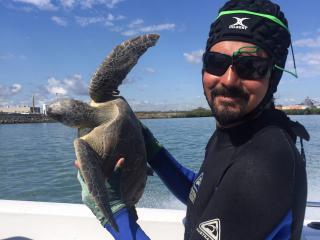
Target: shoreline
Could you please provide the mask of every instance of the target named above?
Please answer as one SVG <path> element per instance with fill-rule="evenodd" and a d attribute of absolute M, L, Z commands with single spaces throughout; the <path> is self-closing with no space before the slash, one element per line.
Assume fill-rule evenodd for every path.
<path fill-rule="evenodd" d="M 160 112 L 156 111 L 144 112 L 135 112 L 136 116 L 140 119 L 155 119 L 176 118 L 180 118 L 203 117 L 208 117 L 212 116 L 211 111 L 207 109 L 198 108 L 194 110 L 188 111 L 172 111 Z M 11 124 L 34 123 L 51 123 L 58 122 L 43 114 L 23 114 L 15 113 L 11 114 L 7 113 L 0 113 L 0 124 Z"/>
<path fill-rule="evenodd" d="M 183 118 L 206 117 L 212 117 L 211 110 L 203 108 L 197 108 L 197 109 L 186 111 L 151 111 L 145 112 L 139 111 L 135 112 L 136 116 L 140 119 L 156 119 L 179 118 Z M 58 122 L 43 114 L 34 114 L 4 113 L 0 113 L 0 124 L 11 124 L 34 123 L 51 123 Z M 306 109 L 304 110 L 283 110 L 288 115 L 320 115 L 320 109 Z"/>
<path fill-rule="evenodd" d="M 42 114 L 7 114 L 9 115 L 0 114 L 0 125 L 3 124 L 13 124 L 34 123 L 53 123 L 57 122 L 49 117 Z M 140 119 L 159 119 L 178 118 L 182 118 L 203 117 L 209 117 L 212 115 L 211 114 L 207 116 L 189 116 L 189 115 L 182 112 L 145 112 L 141 113 L 137 112 L 139 113 L 135 113 L 139 120 Z"/>
<path fill-rule="evenodd" d="M 19 113 L 8 114 L 0 113 L 0 125 L 3 124 L 12 124 L 31 123 L 46 123 L 55 122 L 54 120 L 45 115 L 41 114 L 17 114 Z"/>

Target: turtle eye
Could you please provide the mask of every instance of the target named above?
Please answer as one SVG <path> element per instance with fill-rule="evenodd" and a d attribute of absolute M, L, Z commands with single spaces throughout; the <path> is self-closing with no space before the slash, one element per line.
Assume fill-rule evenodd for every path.
<path fill-rule="evenodd" d="M 93 129 L 91 128 L 78 128 L 78 137 L 81 137 L 90 133 Z"/>

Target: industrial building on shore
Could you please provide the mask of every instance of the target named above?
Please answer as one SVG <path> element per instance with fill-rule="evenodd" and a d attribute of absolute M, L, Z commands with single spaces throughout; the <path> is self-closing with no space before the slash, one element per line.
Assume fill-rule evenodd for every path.
<path fill-rule="evenodd" d="M 289 105 L 284 106 L 282 105 L 276 105 L 276 108 L 280 110 L 302 110 L 316 108 L 320 108 L 320 103 L 307 97 L 303 102 L 299 104 Z"/>
<path fill-rule="evenodd" d="M 29 114 L 40 114 L 41 112 L 41 111 L 40 107 L 21 106 L 20 106 L 8 106 L 4 107 L 0 107 L 0 113 L 6 113 L 10 114 L 12 113 Z"/>
<path fill-rule="evenodd" d="M 43 113 L 44 115 L 44 110 L 46 110 L 46 105 L 44 104 L 42 112 L 41 111 L 40 107 L 36 107 L 35 104 L 35 99 L 33 95 L 32 100 L 32 106 L 19 106 L 21 105 L 15 106 L 0 106 L 0 113 L 17 114 L 38 114 Z"/>

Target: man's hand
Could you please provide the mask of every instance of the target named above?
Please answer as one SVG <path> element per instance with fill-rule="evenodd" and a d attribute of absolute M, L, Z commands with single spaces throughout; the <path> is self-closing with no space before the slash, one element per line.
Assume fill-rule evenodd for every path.
<path fill-rule="evenodd" d="M 114 169 L 115 171 L 119 168 L 122 167 L 125 159 L 124 158 L 120 158 L 117 163 Z M 79 160 L 75 160 L 74 163 L 75 167 L 79 169 L 80 169 L 80 162 Z"/>
<path fill-rule="evenodd" d="M 109 204 L 111 208 L 113 214 L 115 214 L 125 207 L 125 205 L 121 199 L 120 188 L 121 167 L 126 159 L 120 158 L 115 166 L 114 171 L 109 179 L 104 182 L 106 186 L 109 194 Z M 108 222 L 96 204 L 93 198 L 88 189 L 87 185 L 84 180 L 79 170 L 77 177 L 82 189 L 81 193 L 83 202 L 93 213 L 103 226 Z M 80 161 L 75 159 L 74 165 L 79 169 L 80 169 Z"/>
<path fill-rule="evenodd" d="M 82 199 L 83 203 L 87 205 L 91 210 L 96 217 L 100 222 L 109 232 L 114 238 L 116 240 L 132 239 L 141 240 L 151 240 L 144 232 L 137 223 L 138 217 L 134 206 L 127 208 L 121 199 L 120 191 L 119 187 L 120 187 L 121 168 L 125 160 L 124 158 L 120 158 L 117 163 L 115 167 L 114 171 L 110 178 L 105 182 L 109 195 L 110 205 L 112 212 L 119 227 L 119 232 L 116 232 L 110 225 L 97 206 L 92 196 L 89 192 L 87 186 L 84 181 L 81 175 L 80 170 L 78 172 L 78 179 L 81 185 L 82 189 Z M 77 168 L 80 169 L 80 163 L 77 159 L 74 163 Z"/>

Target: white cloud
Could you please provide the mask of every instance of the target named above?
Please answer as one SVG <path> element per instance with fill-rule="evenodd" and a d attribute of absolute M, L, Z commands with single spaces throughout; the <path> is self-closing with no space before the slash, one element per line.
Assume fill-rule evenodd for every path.
<path fill-rule="evenodd" d="M 68 90 L 77 95 L 87 95 L 88 93 L 88 87 L 84 82 L 82 79 L 82 76 L 79 74 L 74 74 L 73 76 L 68 78 L 64 79 L 63 83 L 65 84 Z"/>
<path fill-rule="evenodd" d="M 167 30 L 174 30 L 175 28 L 175 24 L 171 23 L 167 23 L 154 25 L 148 26 L 143 26 L 143 20 L 141 19 L 137 19 L 129 24 L 128 27 L 129 29 L 122 32 L 121 34 L 125 36 L 131 36 L 136 35 L 140 33 L 144 33 L 151 32 Z"/>
<path fill-rule="evenodd" d="M 145 27 L 143 19 L 137 19 L 131 22 L 126 26 L 122 26 L 116 23 L 116 22 L 127 18 L 122 15 L 114 15 L 109 13 L 105 16 L 92 16 L 87 17 L 79 16 L 75 16 L 76 23 L 83 27 L 85 27 L 94 24 L 102 24 L 107 27 L 111 31 L 115 32 L 119 32 L 125 36 L 131 36 L 151 32 L 156 32 L 168 30 L 174 30 L 176 26 L 174 23 L 168 23 L 156 24 Z M 93 0 L 88 0 L 87 4 L 91 3 Z"/>
<path fill-rule="evenodd" d="M 131 74 L 129 75 L 122 81 L 122 85 L 131 84 L 135 84 L 133 83 L 140 82 L 142 80 L 142 76 L 140 75 Z"/>
<path fill-rule="evenodd" d="M 48 79 L 48 83 L 45 87 L 48 93 L 53 94 L 59 94 L 66 95 L 68 93 L 67 91 L 62 85 L 61 81 L 54 78 L 55 77 L 51 77 Z"/>
<path fill-rule="evenodd" d="M 110 27 L 114 26 L 114 23 L 109 21 L 106 21 L 104 24 L 105 26 Z"/>
<path fill-rule="evenodd" d="M 137 30 L 128 30 L 121 33 L 121 34 L 125 36 L 131 36 L 136 35 L 140 32 Z"/>
<path fill-rule="evenodd" d="M 122 15 L 117 15 L 115 18 L 115 20 L 119 21 L 120 20 L 126 19 L 126 17 Z"/>
<path fill-rule="evenodd" d="M 82 1 L 77 1 L 78 4 L 82 6 L 81 7 L 85 9 L 88 8 L 92 8 L 93 5 L 95 5 L 95 1 L 93 0 L 80 0 Z"/>
<path fill-rule="evenodd" d="M 50 77 L 47 82 L 47 84 L 43 87 L 46 89 L 47 93 L 55 95 L 57 94 L 60 95 L 73 95 L 71 94 L 78 95 L 87 95 L 87 90 L 88 88 L 82 79 L 82 76 L 78 74 L 74 74 L 73 76 L 66 78 L 63 80 L 56 79 L 55 77 Z"/>
<path fill-rule="evenodd" d="M 305 62 L 309 65 L 320 65 L 320 52 L 318 53 L 310 53 L 304 54 L 302 55 L 301 53 L 302 56 L 299 56 L 299 59 L 300 61 L 304 61 Z M 302 57 L 302 59 L 300 59 L 300 57 Z"/>
<path fill-rule="evenodd" d="M 149 73 L 155 73 L 156 72 L 155 69 L 148 67 L 144 69 L 146 70 L 145 71 Z"/>
<path fill-rule="evenodd" d="M 123 86 L 125 84 L 131 84 L 135 82 L 135 79 L 131 77 L 132 78 L 128 78 L 126 77 L 122 82 Z"/>
<path fill-rule="evenodd" d="M 125 0 L 78 0 L 77 3 L 83 8 L 91 8 L 96 5 L 104 5 L 108 8 L 111 9 L 115 7 L 118 4 Z"/>
<path fill-rule="evenodd" d="M 20 11 L 28 13 L 35 11 L 34 7 L 28 4 L 29 5 L 22 4 L 24 5 L 18 4 L 14 4 L 10 2 L 10 3 L 6 5 L 7 8 L 11 10 Z M 12 0 L 10 1 L 14 2 L 16 1 Z"/>
<path fill-rule="evenodd" d="M 121 32 L 123 31 L 123 27 L 119 26 L 113 26 L 110 28 L 108 29 L 113 32 L 118 32 L 116 33 Z"/>
<path fill-rule="evenodd" d="M 311 38 L 305 38 L 297 40 L 293 42 L 293 45 L 299 47 L 303 47 L 316 48 L 320 47 L 320 37 L 319 33 L 317 33 L 312 35 L 316 35 L 315 37 Z"/>
<path fill-rule="evenodd" d="M 183 54 L 185 58 L 189 63 L 198 64 L 202 62 L 202 56 L 204 52 L 204 50 L 196 50 L 198 51 L 194 51 L 190 53 L 185 53 Z"/>
<path fill-rule="evenodd" d="M 107 17 L 107 20 L 110 21 L 116 20 L 115 19 L 115 18 L 113 14 L 109 13 Z"/>
<path fill-rule="evenodd" d="M 0 85 L 0 97 L 2 98 L 6 97 L 10 97 L 17 94 L 22 91 L 22 86 L 19 84 L 15 83 L 8 87 L 3 85 Z"/>
<path fill-rule="evenodd" d="M 67 90 L 62 87 L 54 86 L 48 86 L 48 88 L 47 88 L 49 93 L 54 94 L 65 95 L 69 92 Z"/>
<path fill-rule="evenodd" d="M 76 7 L 77 6 L 79 6 L 84 9 L 89 9 L 95 6 L 103 5 L 110 9 L 114 8 L 118 4 L 125 0 L 60 0 L 59 5 L 54 5 L 52 1 L 50 0 L 12 0 L 13 2 L 17 2 L 31 5 L 36 7 L 40 9 L 41 10 L 56 10 L 61 6 L 68 9 L 72 9 Z"/>
<path fill-rule="evenodd" d="M 0 60 L 14 60 L 12 59 L 26 60 L 27 58 L 26 56 L 22 54 L 20 55 L 16 55 L 11 53 L 7 53 L 7 54 L 0 55 Z"/>
<path fill-rule="evenodd" d="M 320 52 L 314 51 L 316 52 L 296 53 L 297 69 L 299 77 L 303 77 L 306 78 L 320 76 Z M 293 66 L 292 61 L 289 61 L 289 69 L 293 69 Z"/>
<path fill-rule="evenodd" d="M 56 16 L 52 16 L 51 19 L 52 21 L 61 26 L 67 26 L 67 22 L 64 18 Z"/>
<path fill-rule="evenodd" d="M 118 4 L 123 1 L 125 0 L 106 0 L 106 6 L 109 8 L 113 8 Z"/>
<path fill-rule="evenodd" d="M 14 0 L 12 1 L 21 3 L 30 4 L 37 7 L 38 8 L 42 10 L 56 10 L 57 8 L 58 7 L 54 6 L 50 0 Z"/>
<path fill-rule="evenodd" d="M 160 31 L 165 30 L 171 30 L 175 28 L 175 24 L 167 23 L 163 24 L 161 24 L 149 26 L 143 27 L 140 29 L 142 32 Z"/>
<path fill-rule="evenodd" d="M 76 16 L 75 19 L 78 24 L 83 27 L 85 27 L 89 25 L 99 23 L 103 23 L 104 25 L 109 27 L 114 26 L 114 21 L 116 21 L 124 19 L 125 17 L 122 15 L 115 16 L 111 14 L 108 14 L 105 18 L 104 16 L 86 17 L 82 17 Z"/>
<path fill-rule="evenodd" d="M 60 0 L 61 3 L 63 7 L 68 8 L 72 8 L 75 4 L 76 1 L 74 0 Z"/>
<path fill-rule="evenodd" d="M 80 17 L 76 16 L 76 21 L 79 25 L 85 27 L 83 26 L 87 26 L 91 24 L 104 22 L 105 20 L 105 18 L 103 17 Z"/>
<path fill-rule="evenodd" d="M 22 88 L 23 87 L 19 84 L 14 84 L 10 87 L 10 91 L 12 94 L 16 94 L 20 92 Z"/>
<path fill-rule="evenodd" d="M 140 26 L 145 22 L 141 19 L 137 19 L 133 21 L 127 26 L 130 28 L 134 28 L 138 26 Z"/>

